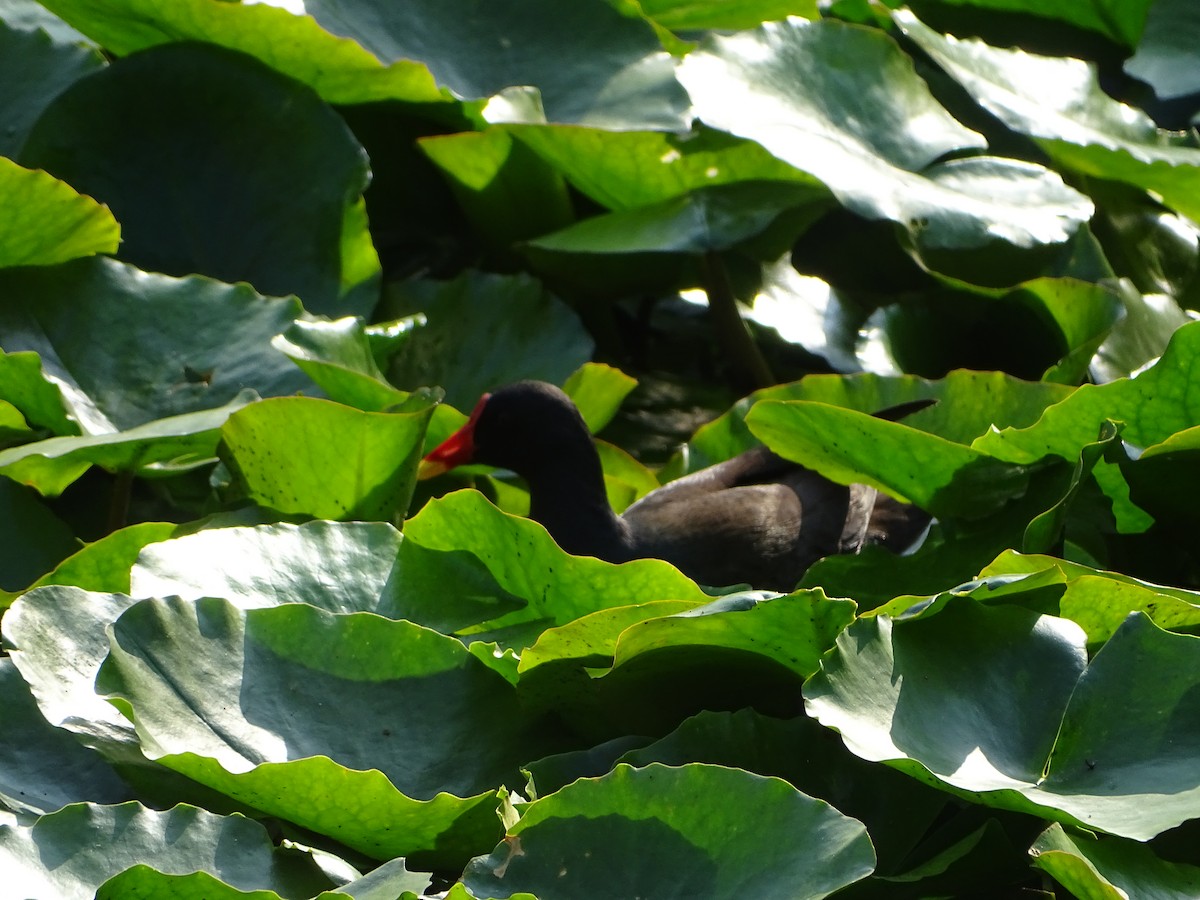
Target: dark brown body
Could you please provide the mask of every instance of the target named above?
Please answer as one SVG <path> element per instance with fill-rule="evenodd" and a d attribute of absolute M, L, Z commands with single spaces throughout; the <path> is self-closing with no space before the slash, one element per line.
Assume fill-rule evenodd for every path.
<path fill-rule="evenodd" d="M 659 558 L 670 562 L 698 583 L 713 586 L 740 584 L 783 591 L 791 590 L 815 560 L 835 553 L 854 553 L 867 544 L 903 546 L 915 539 L 928 522 L 928 516 L 916 508 L 901 504 L 864 485 L 842 486 L 761 447 L 672 482 L 648 494 L 618 517 L 607 502 L 599 456 L 579 412 L 562 390 L 542 382 L 523 382 L 500 389 L 482 401 L 468 426 L 470 454 L 452 462 L 473 461 L 511 469 L 528 482 L 531 499 L 530 516 L 544 525 L 564 551 L 619 562 L 640 558 Z M 920 402 L 882 412 L 883 417 L 900 417 L 928 404 Z"/>

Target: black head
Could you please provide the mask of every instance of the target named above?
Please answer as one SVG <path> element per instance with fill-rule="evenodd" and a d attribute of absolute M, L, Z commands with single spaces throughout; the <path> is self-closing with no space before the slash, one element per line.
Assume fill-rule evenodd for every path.
<path fill-rule="evenodd" d="M 537 475 L 539 468 L 566 463 L 595 452 L 585 422 L 570 398 L 556 386 L 541 381 L 523 381 L 502 387 L 480 399 L 467 424 L 426 457 L 424 474 L 428 475 L 473 462 L 510 469 L 527 478 Z"/>

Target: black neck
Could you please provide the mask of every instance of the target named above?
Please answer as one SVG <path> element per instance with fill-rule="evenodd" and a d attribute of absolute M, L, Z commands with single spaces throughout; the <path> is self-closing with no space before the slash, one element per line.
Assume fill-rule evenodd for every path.
<path fill-rule="evenodd" d="M 588 436 L 585 443 L 581 443 L 572 448 L 573 452 L 523 475 L 530 488 L 530 516 L 544 526 L 564 550 L 571 553 L 594 555 L 613 561 L 628 559 L 629 534 L 627 525 L 613 511 L 608 502 L 598 453 Z"/>

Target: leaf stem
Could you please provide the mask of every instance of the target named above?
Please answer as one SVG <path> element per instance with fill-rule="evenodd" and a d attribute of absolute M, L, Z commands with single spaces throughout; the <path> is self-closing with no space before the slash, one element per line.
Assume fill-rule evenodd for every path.
<path fill-rule="evenodd" d="M 708 298 L 711 320 L 718 343 L 729 358 L 737 388 L 748 391 L 770 386 L 776 383 L 771 371 L 740 313 L 724 261 L 716 251 L 708 251 L 699 260 L 703 286 Z"/>
<path fill-rule="evenodd" d="M 129 470 L 121 470 L 116 473 L 111 495 L 106 526 L 106 532 L 111 533 L 125 526 L 128 519 L 134 476 L 133 472 Z"/>

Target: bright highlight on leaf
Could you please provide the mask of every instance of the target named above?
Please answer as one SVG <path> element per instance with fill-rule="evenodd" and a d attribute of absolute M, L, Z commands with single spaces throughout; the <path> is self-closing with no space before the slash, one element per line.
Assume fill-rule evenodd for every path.
<path fill-rule="evenodd" d="M 82 256 L 116 252 L 120 241 L 120 227 L 109 209 L 44 172 L 24 168 L 0 156 L 0 201 L 8 212 L 0 222 L 0 268 L 29 265 L 49 266 Z"/>
<path fill-rule="evenodd" d="M 1200 636 L 1200 404 L 1200 203 L 1200 19 L 1193 0 L 946 0 L 907 8 L 871 0 L 406 0 L 0 0 L 0 896 L 51 898 L 579 900 L 583 898 L 916 898 L 1039 895 L 1190 899 L 1200 896 Z M 747 584 L 704 589 L 659 558 L 616 564 L 564 552 L 529 514 L 536 473 L 473 463 L 416 483 L 417 461 L 465 424 L 481 395 L 523 378 L 554 382 L 574 401 L 600 460 L 594 500 L 621 512 L 646 494 L 763 444 L 784 458 L 771 476 L 800 482 L 799 535 L 825 529 L 843 551 L 815 560 L 798 584 L 740 564 Z M 703 536 L 704 554 L 743 562 L 723 499 L 713 515 L 665 517 L 667 538 Z M 567 465 L 555 485 L 570 525 L 577 469 Z M 521 425 L 523 447 L 555 439 L 543 420 Z M 778 515 L 740 485 L 770 525 L 797 512 L 785 494 Z M 920 409 L 893 421 L 871 415 L 905 403 Z"/>

